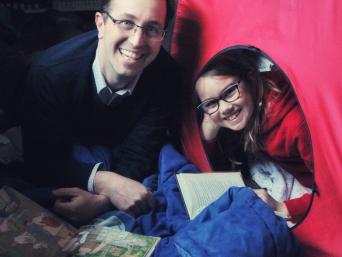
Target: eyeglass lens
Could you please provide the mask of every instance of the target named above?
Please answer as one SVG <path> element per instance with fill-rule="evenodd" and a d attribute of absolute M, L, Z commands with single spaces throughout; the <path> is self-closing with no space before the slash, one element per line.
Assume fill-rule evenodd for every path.
<path fill-rule="evenodd" d="M 216 99 L 211 99 L 207 101 L 202 102 L 199 106 L 204 112 L 208 114 L 212 114 L 216 112 L 218 110 L 219 106 L 219 101 L 222 100 L 226 102 L 233 102 L 237 100 L 240 96 L 240 93 L 238 88 L 239 84 L 239 82 L 230 86 L 229 86 L 221 92 L 220 96 Z"/>
<path fill-rule="evenodd" d="M 104 11 L 103 13 L 105 13 L 111 19 L 113 23 L 118 25 L 120 29 L 124 32 L 135 33 L 138 28 L 142 30 L 144 35 L 148 38 L 153 40 L 157 40 L 161 41 L 165 35 L 165 31 L 161 29 L 154 26 L 146 26 L 146 27 L 138 25 L 133 22 L 129 20 L 119 20 L 112 17 L 108 12 Z"/>

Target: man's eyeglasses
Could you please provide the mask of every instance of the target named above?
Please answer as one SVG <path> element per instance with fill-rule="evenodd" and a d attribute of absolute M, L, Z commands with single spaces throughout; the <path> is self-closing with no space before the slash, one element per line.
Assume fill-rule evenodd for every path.
<path fill-rule="evenodd" d="M 136 24 L 130 20 L 123 19 L 121 20 L 113 18 L 107 11 L 102 11 L 102 13 L 106 14 L 111 20 L 114 24 L 117 24 L 120 29 L 124 32 L 136 32 L 137 28 L 140 28 L 143 32 L 143 33 L 148 39 L 153 40 L 160 41 L 164 38 L 166 31 L 157 26 L 154 25 L 142 26 Z"/>
<path fill-rule="evenodd" d="M 210 115 L 216 112 L 219 108 L 219 101 L 222 100 L 229 103 L 232 102 L 236 101 L 240 96 L 239 85 L 241 81 L 240 79 L 238 82 L 228 86 L 221 92 L 219 96 L 215 98 L 211 98 L 207 99 L 200 103 L 197 107 L 197 109 L 201 110 L 206 113 Z"/>

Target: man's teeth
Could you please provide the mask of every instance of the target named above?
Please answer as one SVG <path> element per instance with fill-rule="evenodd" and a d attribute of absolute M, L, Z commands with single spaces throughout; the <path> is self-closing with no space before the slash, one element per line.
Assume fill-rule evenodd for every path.
<path fill-rule="evenodd" d="M 124 49 L 120 49 L 121 54 L 126 57 L 132 59 L 137 60 L 141 58 L 144 55 L 140 54 Z"/>

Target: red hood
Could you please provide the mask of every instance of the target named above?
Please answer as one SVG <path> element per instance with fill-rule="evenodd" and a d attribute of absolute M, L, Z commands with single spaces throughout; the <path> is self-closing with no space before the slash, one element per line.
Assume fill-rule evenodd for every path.
<path fill-rule="evenodd" d="M 286 87 L 279 93 L 274 91 L 270 91 L 265 97 L 265 103 L 268 103 L 266 108 L 267 114 L 264 119 L 262 123 L 262 129 L 261 133 L 263 134 L 268 133 L 272 130 L 279 126 L 279 124 L 284 118 L 297 104 L 297 100 L 293 92 L 292 88 Z"/>

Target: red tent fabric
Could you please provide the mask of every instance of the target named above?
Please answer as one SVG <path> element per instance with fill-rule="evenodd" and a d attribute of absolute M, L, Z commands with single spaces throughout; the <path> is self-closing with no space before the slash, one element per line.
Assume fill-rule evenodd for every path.
<path fill-rule="evenodd" d="M 306 219 L 293 230 L 302 243 L 307 256 L 342 256 L 342 116 L 342 71 L 342 0 L 305 0 L 301 1 L 291 0 L 268 1 L 264 0 L 179 0 L 171 51 L 173 55 L 184 67 L 189 74 L 189 78 L 193 78 L 196 74 L 211 57 L 225 48 L 237 45 L 251 45 L 257 47 L 269 56 L 278 64 L 288 77 L 293 86 L 308 123 L 313 146 L 315 173 L 315 180 L 320 194 L 315 196 L 312 207 Z M 202 147 L 193 111 L 186 111 L 183 126 L 183 146 L 186 156 L 203 171 L 210 171 L 210 166 Z M 189 90 L 193 86 L 189 79 Z M 190 110 L 192 105 L 188 104 Z"/>

